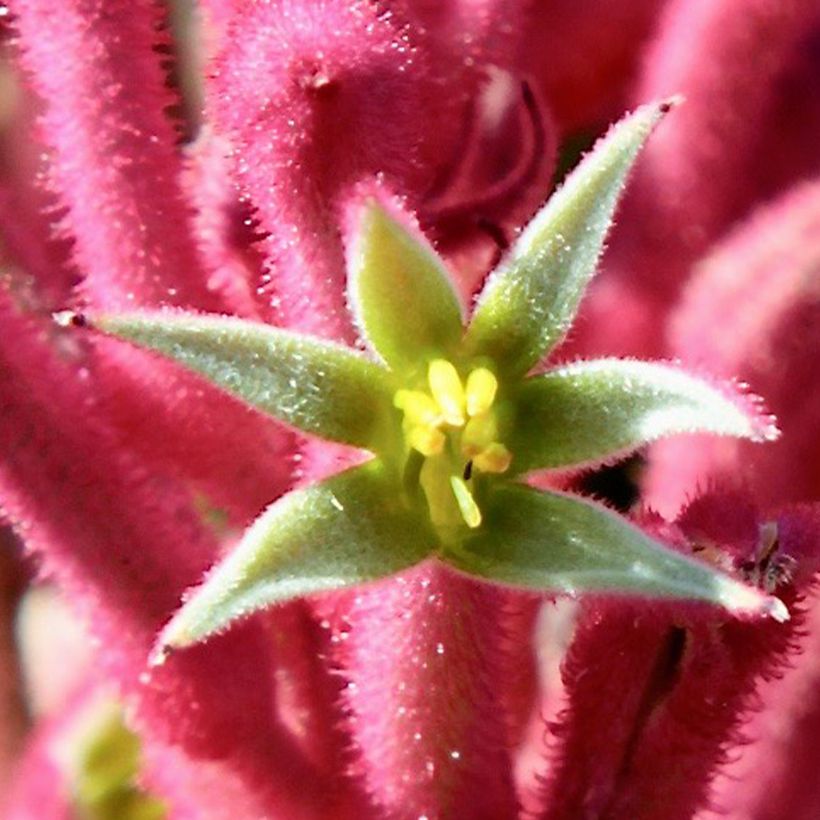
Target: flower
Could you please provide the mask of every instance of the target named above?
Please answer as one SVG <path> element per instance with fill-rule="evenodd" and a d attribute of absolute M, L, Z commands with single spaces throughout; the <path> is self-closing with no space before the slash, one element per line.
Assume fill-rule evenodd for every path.
<path fill-rule="evenodd" d="M 62 324 L 88 325 L 169 356 L 283 422 L 316 436 L 371 451 L 373 460 L 279 499 L 254 522 L 237 547 L 190 597 L 159 638 L 154 662 L 162 662 L 169 652 L 197 642 L 261 607 L 303 595 L 386 578 L 431 556 L 473 577 L 548 592 L 615 591 L 713 601 L 735 612 L 760 612 L 785 621 L 789 616 L 782 604 L 704 565 L 673 552 L 597 504 L 572 495 L 529 488 L 512 480 L 535 470 L 584 467 L 605 463 L 669 434 L 698 431 L 762 440 L 776 438 L 776 427 L 742 399 L 667 365 L 612 359 L 572 363 L 526 379 L 526 374 L 565 336 L 596 264 L 618 197 L 639 148 L 672 104 L 665 102 L 645 106 L 613 128 L 530 223 L 482 290 L 465 331 L 459 299 L 432 247 L 370 196 L 356 209 L 348 251 L 348 299 L 357 328 L 375 359 L 328 341 L 235 318 L 186 313 L 57 315 Z"/>
<path fill-rule="evenodd" d="M 630 4 L 459 0 L 201 0 L 193 23 L 184 0 L 64 0 L 15 0 L 1 11 L 0 100 L 0 510 L 9 527 L 0 538 L 0 810 L 15 820 L 106 810 L 107 795 L 179 818 L 558 818 L 600 813 L 616 818 L 816 817 L 817 605 L 813 583 L 820 549 L 817 496 L 816 320 L 817 4 L 812 0 L 636 0 Z M 284 423 L 170 360 L 105 334 L 58 329 L 49 317 L 67 306 L 93 322 L 125 320 L 186 324 L 228 317 L 315 351 L 327 344 L 352 366 L 388 373 L 389 391 L 367 377 L 348 403 L 308 394 L 346 429 L 368 430 L 352 447 Z M 568 275 L 585 301 L 563 312 L 564 326 L 489 296 L 561 193 L 517 240 L 517 230 L 619 112 L 681 92 L 687 99 L 644 148 L 593 282 L 591 262 Z M 266 582 L 283 574 L 260 572 L 255 617 L 227 619 L 215 634 L 153 667 L 148 657 L 202 602 L 242 549 L 241 532 L 272 499 L 293 533 L 306 523 L 297 501 L 317 496 L 327 542 L 338 547 L 345 527 L 404 517 L 364 580 L 339 589 L 316 551 L 312 579 L 335 587 L 266 605 Z M 395 294 L 373 297 L 403 336 L 394 362 L 379 356 L 388 338 L 362 323 L 368 299 L 352 300 L 364 256 L 398 246 L 408 277 L 445 264 L 461 320 L 485 309 L 509 324 L 504 339 L 530 338 L 533 324 L 555 330 L 534 375 L 503 348 L 472 350 L 462 330 L 447 350 L 419 351 Z M 576 583 L 580 601 L 550 592 L 568 588 L 564 574 L 533 572 L 563 554 L 576 576 L 581 553 L 548 533 L 579 533 L 580 521 L 598 545 L 606 522 L 657 572 L 653 596 L 602 589 L 601 567 L 613 565 L 611 544 L 587 556 L 599 574 Z M 786 605 L 791 619 L 737 618 L 725 608 L 666 595 L 662 556 L 751 607 Z M 784 435 L 762 447 L 742 436 L 678 436 L 693 413 L 745 423 L 764 438 L 770 422 L 728 382 L 740 377 L 765 396 Z M 588 386 L 608 368 L 663 380 L 664 413 L 617 394 L 618 380 Z M 332 488 L 355 473 L 370 493 L 350 504 Z M 118 751 L 101 773 L 87 753 L 114 737 Z M 396 575 L 389 564 L 415 536 L 420 549 Z M 65 606 L 46 616 L 33 604 L 56 588 Z M 60 636 L 77 617 L 88 631 L 83 646 Z M 529 509 L 561 502 L 562 511 L 545 522 Z M 494 267 L 476 311 L 462 310 Z M 300 401 L 314 369 L 293 373 Z M 618 585 L 636 583 L 633 565 L 618 568 Z M 631 419 L 640 425 L 628 441 L 612 442 Z M 538 403 L 537 385 L 565 386 Z M 401 285 L 407 302 L 431 294 Z M 11 767 L 34 714 L 20 765 Z M 373 241 L 378 223 L 396 242 Z M 94 720 L 113 701 L 117 719 Z M 650 445 L 612 464 L 641 440 Z M 663 520 L 638 502 L 662 505 Z M 258 359 L 267 374 L 280 360 Z"/>

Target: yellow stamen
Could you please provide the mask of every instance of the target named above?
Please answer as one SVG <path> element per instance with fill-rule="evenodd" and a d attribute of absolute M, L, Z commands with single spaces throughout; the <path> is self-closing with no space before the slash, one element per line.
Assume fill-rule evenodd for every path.
<path fill-rule="evenodd" d="M 429 364 L 428 379 L 432 395 L 440 407 L 446 423 L 452 426 L 459 427 L 464 424 L 465 401 L 464 390 L 458 374 L 454 366 L 448 361 L 441 359 L 436 359 Z"/>
<path fill-rule="evenodd" d="M 474 499 L 470 490 L 464 480 L 457 476 L 450 476 L 450 483 L 460 511 L 465 523 L 472 529 L 476 528 L 481 524 L 482 516 L 479 508 Z"/>
<path fill-rule="evenodd" d="M 448 538 L 458 538 L 464 526 L 474 529 L 482 524 L 482 513 L 472 493 L 471 477 L 477 472 L 502 474 L 510 465 L 513 456 L 498 440 L 498 425 L 493 406 L 498 392 L 498 381 L 490 369 L 482 367 L 472 369 L 464 384 L 455 366 L 447 360 L 435 359 L 429 363 L 427 377 L 429 391 L 404 389 L 396 392 L 393 404 L 403 412 L 402 425 L 406 444 L 425 458 L 418 473 L 418 481 L 423 490 L 433 524 Z"/>
<path fill-rule="evenodd" d="M 486 413 L 474 416 L 467 422 L 462 435 L 462 452 L 469 457 L 479 453 L 496 440 L 498 432 L 494 414 Z"/>
<path fill-rule="evenodd" d="M 394 405 L 404 412 L 405 419 L 413 425 L 427 425 L 436 426 L 442 421 L 441 410 L 431 396 L 423 392 L 415 390 L 398 390 L 394 397 Z"/>
<path fill-rule="evenodd" d="M 476 416 L 487 412 L 493 404 L 498 388 L 497 379 L 491 371 L 484 367 L 475 369 L 469 374 L 466 385 L 466 408 L 469 416 Z"/>
<path fill-rule="evenodd" d="M 494 442 L 487 446 L 484 450 L 473 457 L 473 466 L 480 471 L 491 473 L 504 473 L 509 467 L 512 460 L 512 455 L 502 443 Z"/>
<path fill-rule="evenodd" d="M 443 451 L 446 438 L 443 432 L 434 427 L 422 425 L 411 427 L 407 435 L 408 444 L 422 454 L 427 457 L 439 454 Z"/>

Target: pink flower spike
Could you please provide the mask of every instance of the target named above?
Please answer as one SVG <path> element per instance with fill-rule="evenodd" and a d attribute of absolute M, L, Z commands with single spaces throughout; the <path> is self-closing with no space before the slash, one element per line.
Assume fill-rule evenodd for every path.
<path fill-rule="evenodd" d="M 755 496 L 770 503 L 809 500 L 820 494 L 820 452 L 816 433 L 820 410 L 820 392 L 816 359 L 820 344 L 820 300 L 816 286 L 817 236 L 820 231 L 820 181 L 805 183 L 759 211 L 726 238 L 698 267 L 679 307 L 673 314 L 671 336 L 674 350 L 687 364 L 707 368 L 719 376 L 739 375 L 764 394 L 784 433 L 778 442 L 758 449 L 739 442 L 676 439 L 661 443 L 653 449 L 651 469 L 647 479 L 648 501 L 665 512 L 674 511 L 697 484 L 721 476 L 735 476 L 740 468 Z"/>
<path fill-rule="evenodd" d="M 817 121 L 816 79 L 820 65 L 811 39 L 820 22 L 816 0 L 675 0 L 666 4 L 655 41 L 646 56 L 644 72 L 632 98 L 638 102 L 656 95 L 682 94 L 686 101 L 647 148 L 621 212 L 622 227 L 613 233 L 610 249 L 602 264 L 606 273 L 590 293 L 586 323 L 573 348 L 586 353 L 604 351 L 630 355 L 668 355 L 663 323 L 679 296 L 694 263 L 765 198 L 820 170 L 812 122 Z M 784 82 L 793 89 L 791 111 L 784 93 Z"/>
<path fill-rule="evenodd" d="M 789 566 L 797 584 L 809 589 L 806 604 L 808 611 L 797 650 L 792 656 L 795 662 L 761 687 L 758 694 L 763 709 L 744 732 L 748 741 L 720 771 L 713 788 L 712 810 L 699 815 L 699 820 L 722 820 L 730 812 L 732 816 L 770 820 L 786 817 L 796 820 L 812 820 L 820 811 L 820 801 L 813 774 L 817 756 L 818 730 L 820 726 L 820 662 L 820 614 L 815 581 L 806 576 L 816 571 L 820 552 L 820 503 L 786 506 L 774 515 L 781 544 L 780 551 L 796 560 Z"/>
<path fill-rule="evenodd" d="M 820 566 L 820 542 L 800 541 L 781 528 L 780 516 L 771 523 L 757 515 L 753 523 L 747 503 L 741 516 L 733 505 L 737 499 L 726 493 L 697 500 L 682 521 L 676 540 L 727 569 L 777 592 L 794 616 L 785 624 L 769 619 L 752 621 L 728 620 L 716 610 L 684 604 L 641 604 L 611 599 L 585 602 L 574 640 L 563 667 L 568 706 L 553 727 L 556 741 L 538 817 L 551 820 L 603 815 L 612 820 L 686 820 L 710 803 L 709 781 L 716 770 L 727 758 L 728 748 L 742 740 L 741 725 L 757 707 L 754 691 L 788 664 L 805 620 L 800 596 Z M 643 520 L 660 535 L 674 536 L 675 528 L 649 516 Z M 749 527 L 757 529 L 757 538 L 749 550 Z M 722 540 L 738 536 L 738 543 Z"/>
<path fill-rule="evenodd" d="M 273 499 L 286 492 L 292 481 L 293 456 L 296 452 L 295 436 L 285 428 L 175 365 L 109 339 L 96 338 L 89 363 L 99 401 L 122 444 L 148 464 L 190 483 L 200 497 L 204 510 L 219 517 L 225 514 L 228 524 L 243 527 Z"/>
<path fill-rule="evenodd" d="M 679 92 L 687 99 L 678 116 L 648 147 L 641 170 L 658 194 L 653 207 L 662 209 L 670 227 L 675 223 L 684 245 L 700 248 L 742 214 L 754 197 L 755 167 L 765 159 L 756 152 L 760 134 L 779 127 L 769 119 L 779 76 L 797 57 L 806 34 L 820 21 L 817 3 L 812 0 L 685 0 L 674 0 L 666 7 L 658 35 L 647 55 L 645 73 L 635 96 L 644 100 Z"/>
<path fill-rule="evenodd" d="M 52 152 L 50 182 L 67 209 L 62 228 L 76 240 L 73 259 L 84 277 L 81 293 L 100 307 L 113 308 L 162 303 L 214 306 L 191 235 L 187 209 L 179 187 L 180 161 L 174 129 L 164 111 L 174 100 L 166 87 L 158 46 L 166 42 L 159 8 L 148 0 L 112 0 L 103 7 L 94 0 L 68 0 L 55 15 L 53 4 L 44 0 L 21 0 L 14 5 L 15 23 L 21 37 L 21 60 L 45 106 L 41 130 Z"/>
<path fill-rule="evenodd" d="M 497 614 L 502 598 L 498 591 L 459 577 L 437 563 L 427 563 L 392 580 L 350 596 L 350 605 L 339 612 L 335 625 L 336 660 L 345 679 L 344 700 L 350 714 L 350 731 L 360 756 L 354 767 L 383 816 L 409 817 L 459 817 L 467 820 L 515 818 L 517 802 L 513 788 L 505 722 L 498 691 L 503 654 Z"/>
<path fill-rule="evenodd" d="M 425 83 L 426 73 L 410 43 L 367 3 L 326 0 L 313 4 L 289 2 L 249 5 L 235 16 L 231 39 L 215 62 L 208 98 L 216 129 L 232 145 L 234 169 L 243 195 L 254 209 L 262 230 L 270 235 L 265 244 L 269 270 L 264 285 L 271 316 L 285 320 L 288 325 L 326 336 L 353 338 L 344 307 L 344 263 L 335 210 L 339 194 L 359 180 L 380 173 L 401 181 L 400 190 L 413 192 L 423 188 L 426 171 L 418 160 L 425 128 L 435 122 L 434 135 L 458 126 L 437 115 L 444 103 Z"/>
<path fill-rule="evenodd" d="M 268 653 L 252 624 L 171 661 L 161 670 L 147 670 L 148 653 L 157 631 L 177 606 L 182 591 L 200 578 L 216 553 L 216 544 L 198 520 L 185 493 L 158 473 L 149 477 L 122 451 L 88 398 L 81 379 L 50 352 L 45 338 L 50 328 L 39 327 L 4 305 L 0 360 L 3 394 L 0 444 L 6 456 L 0 469 L 0 507 L 24 539 L 27 549 L 39 557 L 44 573 L 56 579 L 90 625 L 96 638 L 106 647 L 101 673 L 118 685 L 127 703 L 135 708 L 135 722 L 148 741 L 179 744 L 184 754 L 199 758 L 235 756 L 234 770 L 247 789 L 260 790 L 277 806 L 299 802 L 299 780 L 309 772 L 271 713 L 272 694 L 259 670 Z M 270 768 L 269 755 L 275 753 L 289 765 Z"/>

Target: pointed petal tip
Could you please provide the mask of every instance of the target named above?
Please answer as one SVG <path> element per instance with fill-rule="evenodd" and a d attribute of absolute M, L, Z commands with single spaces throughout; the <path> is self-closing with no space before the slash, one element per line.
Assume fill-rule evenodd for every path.
<path fill-rule="evenodd" d="M 773 619 L 779 623 L 785 623 L 789 621 L 791 617 L 788 609 L 784 603 L 778 598 L 772 597 L 768 599 L 766 606 L 766 610 L 764 614 Z"/>
<path fill-rule="evenodd" d="M 686 99 L 683 94 L 676 94 L 658 102 L 657 104 L 660 114 L 664 115 L 673 109 L 676 108 L 685 103 Z"/>
<path fill-rule="evenodd" d="M 761 441 L 770 442 L 776 441 L 781 437 L 782 433 L 779 427 L 778 428 L 776 417 L 773 415 L 769 415 L 764 418 L 760 433 Z"/>
<path fill-rule="evenodd" d="M 680 94 L 675 94 L 666 98 L 653 100 L 641 105 L 623 119 L 630 119 L 634 122 L 642 122 L 642 127 L 647 128 L 649 132 L 653 131 L 656 126 L 663 120 L 668 113 L 677 108 L 685 102 L 684 96 Z M 620 122 L 615 125 L 622 124 Z"/>
<path fill-rule="evenodd" d="M 81 313 L 68 309 L 52 313 L 52 320 L 59 326 L 64 328 L 73 327 L 85 327 L 89 326 L 89 322 L 87 316 Z"/>
<path fill-rule="evenodd" d="M 749 391 L 749 386 L 744 383 L 734 382 L 733 386 L 738 394 L 737 406 L 747 417 L 749 426 L 748 437 L 753 442 L 761 443 L 777 441 L 782 434 L 777 424 L 777 418 L 767 411 L 764 399 L 758 395 Z"/>
<path fill-rule="evenodd" d="M 178 618 L 174 616 L 163 629 L 160 633 L 150 654 L 148 660 L 149 667 L 155 668 L 163 665 L 175 653 L 190 646 L 196 642 L 186 630 L 177 625 Z"/>
<path fill-rule="evenodd" d="M 152 650 L 148 659 L 148 666 L 151 668 L 155 668 L 163 666 L 173 652 L 172 648 L 162 643 L 158 643 Z"/>
<path fill-rule="evenodd" d="M 767 595 L 751 586 L 732 580 L 727 579 L 721 584 L 722 588 L 719 593 L 719 602 L 732 614 L 764 618 L 771 618 L 780 624 L 790 621 L 790 613 L 783 601 L 774 596 Z"/>

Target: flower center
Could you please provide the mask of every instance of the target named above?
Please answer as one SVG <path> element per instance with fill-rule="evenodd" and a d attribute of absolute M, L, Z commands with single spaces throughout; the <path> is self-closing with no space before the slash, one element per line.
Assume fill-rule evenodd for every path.
<path fill-rule="evenodd" d="M 497 440 L 498 430 L 494 404 L 499 383 L 490 369 L 482 367 L 472 369 L 464 383 L 452 362 L 437 358 L 430 363 L 428 370 L 428 392 L 420 390 L 398 390 L 393 403 L 404 413 L 403 428 L 407 446 L 424 457 L 418 478 L 425 494 L 432 521 L 439 528 L 459 527 L 466 523 L 469 528 L 477 528 L 483 518 L 474 497 L 473 483 L 478 473 L 502 473 L 508 469 L 512 456 L 505 446 Z"/>

